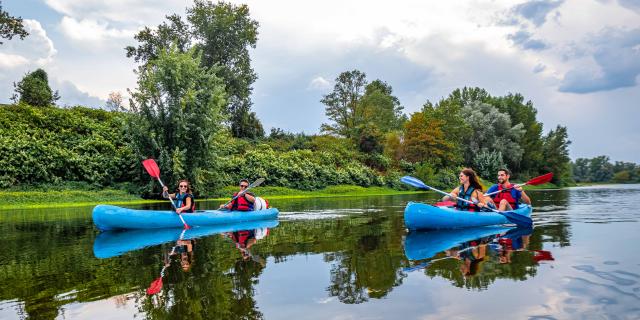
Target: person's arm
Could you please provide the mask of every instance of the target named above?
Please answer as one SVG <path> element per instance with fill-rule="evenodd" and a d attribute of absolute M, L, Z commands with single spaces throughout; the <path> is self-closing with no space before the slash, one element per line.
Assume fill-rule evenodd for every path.
<path fill-rule="evenodd" d="M 181 207 L 176 209 L 177 214 L 182 212 L 190 209 L 191 207 L 191 197 L 189 197 L 187 196 L 185 200 L 185 205 Z"/>
<path fill-rule="evenodd" d="M 530 205 L 531 204 L 531 200 L 529 197 L 522 188 L 521 186 L 517 185 L 516 185 L 514 189 L 515 189 L 520 192 L 521 192 L 521 198 L 523 202 Z"/>
<path fill-rule="evenodd" d="M 245 198 L 248 202 L 253 203 L 255 202 L 255 195 L 251 193 L 248 192 L 244 194 Z"/>
<path fill-rule="evenodd" d="M 477 203 L 478 207 L 483 207 L 486 205 L 486 201 L 484 196 L 482 192 L 480 190 L 476 190 L 475 189 L 474 194 L 477 200 Z"/>
<path fill-rule="evenodd" d="M 447 195 L 443 196 L 442 201 L 456 201 L 459 190 L 458 188 L 454 188 L 450 193 L 450 195 Z"/>
<path fill-rule="evenodd" d="M 168 187 L 164 185 L 162 194 L 163 198 L 167 198 L 171 199 L 175 198 L 175 194 L 171 193 L 173 194 L 168 193 Z"/>

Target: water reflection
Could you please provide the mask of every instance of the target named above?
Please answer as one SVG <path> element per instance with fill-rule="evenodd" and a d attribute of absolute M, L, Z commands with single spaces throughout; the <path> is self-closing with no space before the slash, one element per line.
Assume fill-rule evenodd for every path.
<path fill-rule="evenodd" d="M 403 270 L 410 272 L 421 270 L 429 277 L 439 276 L 450 280 L 455 286 L 481 290 L 485 289 L 498 278 L 507 278 L 524 280 L 535 275 L 535 266 L 542 261 L 554 261 L 551 252 L 539 249 L 530 248 L 533 229 L 527 228 L 513 228 L 494 226 L 454 230 L 419 231 L 409 233 L 405 239 L 405 253 L 408 259 L 412 261 L 412 265 Z"/>

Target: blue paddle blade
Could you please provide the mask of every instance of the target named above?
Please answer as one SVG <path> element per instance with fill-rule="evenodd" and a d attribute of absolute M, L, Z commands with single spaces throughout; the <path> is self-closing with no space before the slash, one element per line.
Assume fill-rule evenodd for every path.
<path fill-rule="evenodd" d="M 521 215 L 511 211 L 501 211 L 495 210 L 495 212 L 496 212 L 503 215 L 511 222 L 515 224 L 519 227 L 526 228 L 532 228 L 533 224 L 533 222 L 531 218 L 527 216 Z"/>
<path fill-rule="evenodd" d="M 430 188 L 420 180 L 416 178 L 409 176 L 405 176 L 401 178 L 400 181 L 406 184 L 419 188 L 429 190 Z"/>

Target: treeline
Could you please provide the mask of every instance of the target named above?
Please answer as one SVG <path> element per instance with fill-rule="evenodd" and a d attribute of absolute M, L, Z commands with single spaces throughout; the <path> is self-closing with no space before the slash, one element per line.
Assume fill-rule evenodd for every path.
<path fill-rule="evenodd" d="M 573 179 L 577 182 L 604 182 L 627 183 L 640 183 L 640 165 L 630 162 L 616 161 L 612 164 L 609 157 L 602 155 L 591 159 L 585 158 L 579 158 L 571 163 Z"/>
<path fill-rule="evenodd" d="M 126 54 L 139 63 L 137 85 L 126 108 L 118 95 L 112 95 L 108 102 L 111 112 L 80 107 L 62 109 L 52 106 L 59 97 L 48 85 L 47 73 L 40 69 L 26 75 L 16 86 L 15 105 L 0 107 L 1 152 L 8 155 L 0 160 L 0 187 L 74 181 L 97 186 L 123 186 L 136 193 L 157 194 L 157 187 L 138 163 L 144 158 L 155 158 L 159 164 L 164 182 L 172 186 L 178 179 L 189 178 L 200 195 L 215 195 L 224 186 L 234 184 L 241 178 L 267 177 L 267 185 L 309 190 L 342 184 L 402 188 L 397 178 L 409 173 L 435 186 L 448 188 L 456 184 L 459 168 L 466 166 L 476 169 L 482 177 L 493 180 L 498 167 L 508 167 L 522 180 L 548 172 L 554 172 L 554 183 L 561 185 L 572 182 L 566 127 L 558 126 L 544 134 L 534 106 L 521 95 L 492 96 L 482 88 L 459 88 L 438 102 L 426 101 L 421 110 L 407 116 L 391 85 L 380 79 L 370 80 L 359 70 L 346 71 L 336 76 L 334 89 L 321 97 L 328 119 L 318 135 L 290 133 L 274 127 L 266 137 L 258 117 L 251 110 L 250 94 L 256 77 L 250 63 L 249 49 L 256 46 L 258 23 L 250 17 L 247 6 L 196 0 L 184 18 L 175 14 L 155 28 L 145 28 L 135 36 L 139 46 L 126 48 Z"/>

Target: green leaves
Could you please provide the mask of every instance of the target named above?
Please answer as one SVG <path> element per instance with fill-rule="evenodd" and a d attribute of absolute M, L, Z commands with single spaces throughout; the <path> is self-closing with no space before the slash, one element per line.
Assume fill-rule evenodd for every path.
<path fill-rule="evenodd" d="M 27 74 L 21 81 L 16 84 L 14 82 L 15 92 L 13 99 L 15 102 L 24 103 L 32 106 L 43 107 L 53 105 L 59 98 L 58 92 L 53 92 L 48 83 L 48 74 L 42 69 L 39 69 Z"/>

